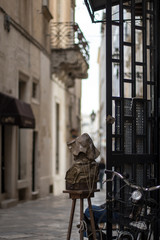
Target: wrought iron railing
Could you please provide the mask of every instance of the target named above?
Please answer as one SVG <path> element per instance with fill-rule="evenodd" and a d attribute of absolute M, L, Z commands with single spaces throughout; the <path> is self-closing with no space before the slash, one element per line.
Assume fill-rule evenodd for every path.
<path fill-rule="evenodd" d="M 85 59 L 88 64 L 89 58 L 89 47 L 88 43 L 85 38 L 82 32 L 77 23 L 69 22 L 51 22 L 51 48 L 54 49 L 79 49 L 81 53 Z"/>

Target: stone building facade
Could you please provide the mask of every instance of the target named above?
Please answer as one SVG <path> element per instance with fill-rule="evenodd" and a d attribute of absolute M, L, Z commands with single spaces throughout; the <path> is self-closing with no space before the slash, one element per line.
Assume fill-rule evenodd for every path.
<path fill-rule="evenodd" d="M 49 32 L 49 22 L 52 17 L 49 7 L 44 1 L 16 1 L 12 0 L 12 4 L 7 1 L 0 1 L 0 68 L 1 73 L 0 86 L 0 91 L 2 95 L 0 100 L 1 108 L 3 107 L 0 114 L 1 118 L 0 131 L 0 163 L 1 167 L 0 190 L 0 197 L 1 207 L 5 207 L 14 204 L 18 201 L 31 199 L 37 196 L 43 196 L 47 195 L 52 187 L 51 168 L 51 150 L 51 123 L 50 114 L 51 110 L 50 99 L 51 94 L 50 67 L 50 40 L 48 36 Z M 22 118 L 26 121 L 30 120 L 33 121 L 31 125 L 20 124 L 19 119 Z M 7 122 L 7 118 L 17 118 L 16 122 Z M 14 102 L 11 110 L 10 98 Z M 16 102 L 21 106 L 17 108 Z"/>
<path fill-rule="evenodd" d="M 0 81 L 0 166 L 1 170 L 0 175 L 0 207 L 7 207 L 17 203 L 19 201 L 33 199 L 46 196 L 50 193 L 58 194 L 61 193 L 64 187 L 64 175 L 71 162 L 66 147 L 66 142 L 69 140 L 71 127 L 80 130 L 79 126 L 80 116 L 81 81 L 77 80 L 75 85 L 71 78 L 71 84 L 66 83 L 66 71 L 57 70 L 62 73 L 61 77 L 57 74 L 56 70 L 53 66 L 54 58 L 59 59 L 54 50 L 51 44 L 52 31 L 50 27 L 52 18 L 56 15 L 55 5 L 56 1 L 41 0 L 33 1 L 32 0 L 22 1 L 13 0 L 11 1 L 0 0 L 0 70 L 1 74 Z M 74 8 L 73 1 L 69 1 L 73 4 L 69 8 L 63 11 L 73 13 Z M 71 119 L 76 122 L 71 126 Z M 63 15 L 60 9 L 58 14 Z M 72 77 L 72 68 L 70 74 Z M 65 7 L 70 5 L 60 6 Z M 68 114 L 71 112 L 75 114 Z"/>
<path fill-rule="evenodd" d="M 87 42 L 77 23 L 75 21 L 75 0 L 67 0 L 63 1 L 55 0 L 53 8 L 54 10 L 54 19 L 51 20 L 51 60 L 52 64 L 51 68 L 53 87 L 53 99 L 52 103 L 54 119 L 53 132 L 55 141 L 52 149 L 56 150 L 53 152 L 54 162 L 53 174 L 54 178 L 54 194 L 59 194 L 65 187 L 64 177 L 67 169 L 69 169 L 73 161 L 73 157 L 67 147 L 66 143 L 76 137 L 81 133 L 81 79 L 87 78 L 88 63 L 89 57 L 88 53 L 89 47 Z"/>

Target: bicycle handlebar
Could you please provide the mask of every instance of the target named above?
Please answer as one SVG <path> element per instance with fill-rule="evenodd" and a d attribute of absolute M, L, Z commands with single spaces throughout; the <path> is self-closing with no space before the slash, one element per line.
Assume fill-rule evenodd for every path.
<path fill-rule="evenodd" d="M 109 170 L 106 169 L 105 171 L 106 175 L 108 173 L 112 173 L 112 178 L 108 179 L 103 182 L 106 182 L 113 181 L 115 176 L 116 176 L 123 180 L 126 184 L 132 188 L 134 188 L 138 190 L 140 190 L 140 189 L 144 191 L 148 192 L 160 189 L 160 185 L 155 186 L 151 187 L 144 187 L 130 183 L 124 176 L 119 173 L 115 171 Z"/>

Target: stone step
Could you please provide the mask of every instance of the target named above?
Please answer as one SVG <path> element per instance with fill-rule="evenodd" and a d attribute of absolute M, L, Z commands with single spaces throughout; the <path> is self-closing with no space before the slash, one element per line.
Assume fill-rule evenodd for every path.
<path fill-rule="evenodd" d="M 18 199 L 9 199 L 5 200 L 1 202 L 1 206 L 0 207 L 3 209 L 11 207 L 16 206 L 18 202 Z"/>

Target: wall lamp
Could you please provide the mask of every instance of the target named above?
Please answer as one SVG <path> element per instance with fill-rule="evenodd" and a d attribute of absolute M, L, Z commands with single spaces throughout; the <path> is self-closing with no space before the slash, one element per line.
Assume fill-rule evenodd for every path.
<path fill-rule="evenodd" d="M 91 122 L 94 122 L 96 117 L 96 114 L 93 109 L 91 115 L 90 113 Z"/>

